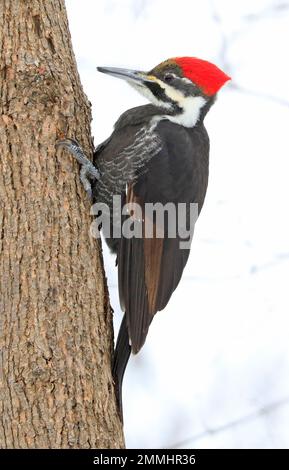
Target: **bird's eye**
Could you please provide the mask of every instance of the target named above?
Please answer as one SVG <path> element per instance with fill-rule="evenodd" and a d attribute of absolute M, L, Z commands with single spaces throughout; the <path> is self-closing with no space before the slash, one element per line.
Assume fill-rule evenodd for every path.
<path fill-rule="evenodd" d="M 173 74 L 171 73 L 166 73 L 164 76 L 164 78 L 165 82 L 169 83 L 170 82 L 175 78 Z"/>

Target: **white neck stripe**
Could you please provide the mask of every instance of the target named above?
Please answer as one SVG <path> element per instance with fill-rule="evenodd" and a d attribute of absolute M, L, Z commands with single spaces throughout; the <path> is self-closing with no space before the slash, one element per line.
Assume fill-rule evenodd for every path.
<path fill-rule="evenodd" d="M 188 97 L 183 100 L 182 105 L 182 113 L 172 116 L 168 115 L 164 116 L 171 121 L 186 127 L 194 127 L 200 118 L 201 110 L 206 103 L 205 98 L 200 96 L 196 97 Z"/>

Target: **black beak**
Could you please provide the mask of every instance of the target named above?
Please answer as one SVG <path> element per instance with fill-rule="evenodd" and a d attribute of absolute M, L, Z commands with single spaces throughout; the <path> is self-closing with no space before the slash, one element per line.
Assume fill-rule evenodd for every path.
<path fill-rule="evenodd" d="M 139 71 L 125 69 L 112 67 L 97 67 L 98 71 L 118 78 L 123 79 L 129 82 L 133 82 L 139 84 L 143 84 L 147 82 L 152 82 L 154 81 L 151 76 L 147 75 L 147 73 Z"/>

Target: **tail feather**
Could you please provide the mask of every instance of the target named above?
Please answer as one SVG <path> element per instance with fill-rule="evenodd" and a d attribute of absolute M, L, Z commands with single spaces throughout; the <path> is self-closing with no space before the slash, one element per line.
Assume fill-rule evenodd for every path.
<path fill-rule="evenodd" d="M 119 410 L 120 415 L 123 422 L 122 396 L 122 386 L 123 378 L 126 368 L 131 352 L 131 347 L 129 342 L 129 338 L 126 317 L 126 313 L 124 315 L 118 335 L 116 346 L 114 354 L 113 371 L 113 375 L 115 386 L 116 394 Z"/>

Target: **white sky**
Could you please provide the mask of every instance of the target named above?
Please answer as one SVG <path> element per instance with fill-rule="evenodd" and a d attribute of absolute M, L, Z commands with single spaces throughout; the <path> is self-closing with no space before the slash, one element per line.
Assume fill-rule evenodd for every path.
<path fill-rule="evenodd" d="M 144 348 L 129 364 L 124 386 L 125 432 L 128 447 L 168 447 L 184 440 L 183 447 L 289 447 L 289 404 L 289 394 L 288 295 L 289 241 L 288 202 L 289 198 L 288 169 L 289 68 L 288 63 L 289 26 L 289 6 L 286 1 L 179 0 L 175 3 L 164 0 L 66 0 L 73 43 L 84 88 L 93 106 L 93 132 L 96 144 L 107 137 L 120 113 L 130 107 L 143 103 L 143 99 L 124 83 L 95 72 L 98 65 L 122 66 L 147 70 L 166 58 L 178 55 L 195 55 L 215 62 L 232 76 L 233 84 L 222 91 L 206 121 L 211 140 L 211 158 L 209 190 L 203 211 L 197 225 L 191 256 L 182 281 L 167 308 L 155 317 Z M 114 260 L 106 256 L 112 305 L 116 313 L 116 323 L 120 321 Z M 258 410 L 263 407 L 266 411 L 261 415 Z M 239 424 L 229 425 L 245 417 Z M 220 429 L 210 434 L 209 429 Z"/>

